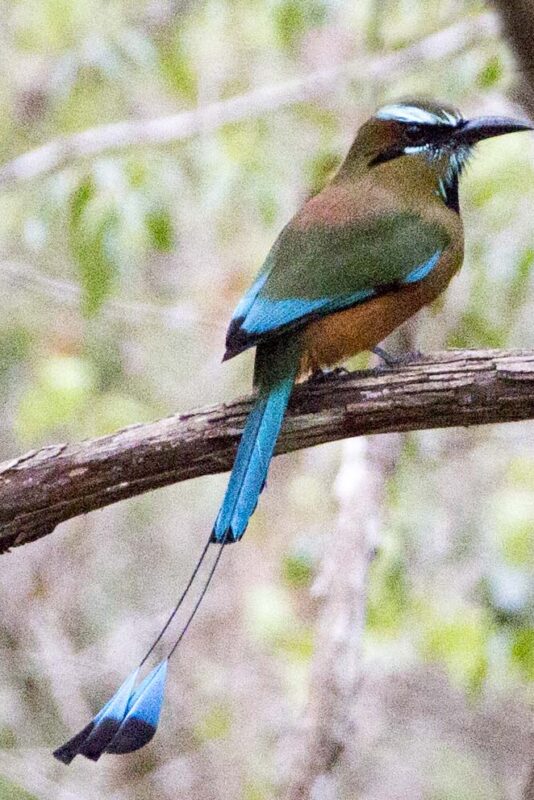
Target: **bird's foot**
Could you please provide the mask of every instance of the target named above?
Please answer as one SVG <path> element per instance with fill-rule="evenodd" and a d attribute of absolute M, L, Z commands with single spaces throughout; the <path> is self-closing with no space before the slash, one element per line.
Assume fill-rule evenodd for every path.
<path fill-rule="evenodd" d="M 330 370 L 324 370 L 320 368 L 316 369 L 309 377 L 307 381 L 309 383 L 324 383 L 344 375 L 348 374 L 348 370 L 343 367 L 337 367 Z"/>
<path fill-rule="evenodd" d="M 376 347 L 371 351 L 380 358 L 388 368 L 404 366 L 419 362 L 425 355 L 419 351 L 415 351 L 394 355 L 389 353 L 380 347 Z"/>

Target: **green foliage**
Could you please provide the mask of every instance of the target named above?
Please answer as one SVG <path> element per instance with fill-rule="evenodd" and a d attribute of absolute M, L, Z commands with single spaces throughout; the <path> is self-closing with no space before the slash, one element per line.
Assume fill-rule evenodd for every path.
<path fill-rule="evenodd" d="M 297 588 L 309 586 L 313 577 L 313 561 L 308 553 L 301 552 L 285 556 L 282 562 L 282 576 L 286 584 L 291 587 Z"/>
<path fill-rule="evenodd" d="M 502 81 L 504 74 L 504 66 L 499 55 L 494 55 L 488 59 L 488 60 L 478 75 L 478 83 L 481 89 L 487 90 L 490 89 Z"/>
<path fill-rule="evenodd" d="M 147 405 L 125 392 L 105 392 L 94 398 L 90 408 L 85 409 L 85 419 L 86 427 L 96 435 L 106 435 L 126 426 L 150 420 L 153 416 L 150 409 Z"/>
<path fill-rule="evenodd" d="M 21 788 L 0 774 L 0 800 L 38 800 L 37 795 L 31 794 Z"/>
<path fill-rule="evenodd" d="M 152 209 L 146 216 L 146 223 L 149 235 L 150 245 L 156 250 L 160 252 L 169 252 L 173 249 L 174 243 L 174 235 L 172 221 L 170 214 L 165 208 Z"/>
<path fill-rule="evenodd" d="M 306 31 L 312 27 L 316 27 L 324 23 L 326 16 L 326 9 L 323 3 L 316 0 L 282 0 L 278 4 L 275 11 L 275 25 L 281 45 L 287 48 L 292 48 L 296 46 Z"/>
<path fill-rule="evenodd" d="M 226 705 L 220 704 L 212 707 L 209 710 L 202 718 L 195 728 L 195 734 L 200 741 L 203 742 L 220 739 L 228 735 L 232 721 L 232 714 L 230 708 Z"/>
<path fill-rule="evenodd" d="M 330 152 L 322 152 L 312 159 L 309 171 L 310 194 L 314 195 L 322 189 L 335 172 L 339 165 L 339 158 L 337 154 Z"/>
<path fill-rule="evenodd" d="M 16 747 L 17 741 L 17 737 L 14 729 L 6 726 L 0 728 L 0 748 L 7 750 Z"/>
<path fill-rule="evenodd" d="M 21 398 L 15 424 L 18 435 L 25 443 L 36 442 L 52 434 L 57 435 L 73 422 L 87 405 L 94 389 L 95 377 L 91 364 L 78 357 L 56 355 L 43 360 L 39 367 L 35 381 Z"/>
<path fill-rule="evenodd" d="M 470 309 L 461 316 L 460 321 L 448 337 L 447 343 L 450 348 L 496 348 L 503 347 L 506 343 L 506 332 L 501 325 L 495 325 L 485 314 L 474 309 Z"/>
<path fill-rule="evenodd" d="M 306 664 L 310 663 L 314 648 L 314 643 L 313 632 L 309 629 L 296 626 L 289 630 L 280 632 L 273 640 L 274 651 L 283 654 L 292 660 Z"/>
<path fill-rule="evenodd" d="M 511 654 L 513 662 L 520 668 L 523 673 L 526 680 L 531 682 L 534 681 L 534 627 L 525 628 L 515 631 L 512 637 Z"/>
<path fill-rule="evenodd" d="M 291 626 L 291 608 L 286 593 L 269 586 L 258 586 L 250 596 L 247 606 L 247 615 L 250 628 L 255 637 L 266 642 L 273 642 L 282 637 Z"/>
<path fill-rule="evenodd" d="M 508 564 L 513 566 L 534 568 L 534 525 L 531 517 L 518 520 L 510 524 L 502 544 L 503 557 Z"/>
<path fill-rule="evenodd" d="M 406 614 L 409 606 L 408 589 L 406 582 L 406 567 L 404 563 L 385 548 L 374 561 L 371 569 L 367 613 L 367 625 L 370 632 L 381 635 L 392 636 L 397 635 L 402 625 L 406 620 Z"/>
<path fill-rule="evenodd" d="M 191 58 L 185 47 L 180 29 L 173 31 L 167 31 L 160 41 L 159 56 L 159 63 L 162 76 L 169 87 L 187 100 L 194 101 L 197 95 L 197 76 L 193 68 Z"/>
<path fill-rule="evenodd" d="M 288 595 L 283 590 L 272 587 L 265 586 L 256 588 L 249 598 L 247 605 L 247 618 L 249 627 L 254 637 L 271 651 L 281 653 L 292 661 L 308 663 L 313 650 L 313 638 L 312 633 L 307 627 L 298 624 L 291 607 Z"/>
<path fill-rule="evenodd" d="M 114 237 L 117 231 L 117 215 L 114 209 L 104 204 L 100 205 L 98 193 L 93 179 L 89 177 L 84 179 L 72 194 L 69 211 L 69 233 L 72 252 L 75 259 L 83 291 L 82 302 L 82 313 L 89 317 L 94 316 L 110 294 L 116 274 L 116 263 L 113 254 Z"/>
<path fill-rule="evenodd" d="M 32 338 L 28 329 L 22 326 L 14 326 L 0 333 L 0 381 L 2 381 L 4 374 L 16 364 L 22 362 L 29 357 Z"/>
<path fill-rule="evenodd" d="M 428 794 L 429 800 L 501 800 L 503 796 L 500 788 L 491 781 L 470 753 L 458 746 L 456 748 L 447 743 L 430 755 L 431 767 L 431 788 Z"/>
<path fill-rule="evenodd" d="M 528 246 L 524 251 L 520 253 L 515 268 L 514 272 L 507 286 L 507 307 L 515 311 L 519 309 L 527 296 L 534 265 L 534 248 Z"/>
<path fill-rule="evenodd" d="M 274 795 L 272 788 L 264 784 L 261 784 L 256 781 L 254 782 L 248 782 L 243 789 L 243 800 L 267 800 Z"/>
<path fill-rule="evenodd" d="M 435 616 L 429 606 L 425 615 L 421 644 L 421 652 L 425 659 L 442 662 L 446 667 L 452 679 L 459 685 L 472 692 L 480 691 L 488 671 L 488 655 L 489 625 L 475 610 L 469 611 L 465 609 L 455 618 L 448 620 Z"/>

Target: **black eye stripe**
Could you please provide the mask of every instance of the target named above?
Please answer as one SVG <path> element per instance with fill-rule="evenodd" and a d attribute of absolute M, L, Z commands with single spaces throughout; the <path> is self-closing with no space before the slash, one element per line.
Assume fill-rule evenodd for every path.
<path fill-rule="evenodd" d="M 428 125 L 416 123 L 408 123 L 403 126 L 403 136 L 411 141 L 419 141 L 426 140 L 432 137 L 432 133 L 435 132 L 437 126 Z"/>

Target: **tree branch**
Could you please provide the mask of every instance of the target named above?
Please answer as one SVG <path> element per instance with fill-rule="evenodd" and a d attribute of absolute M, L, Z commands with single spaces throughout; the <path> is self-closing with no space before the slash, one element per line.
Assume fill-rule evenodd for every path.
<path fill-rule="evenodd" d="M 102 316 L 114 320 L 119 319 L 135 326 L 143 326 L 152 321 L 156 321 L 172 330 L 181 329 L 187 331 L 196 328 L 219 331 L 224 334 L 226 326 L 223 322 L 218 322 L 196 310 L 193 304 L 186 301 L 169 305 L 158 305 L 154 303 L 129 301 L 118 298 L 107 298 L 102 307 Z M 22 288 L 37 293 L 63 308 L 72 308 L 79 310 L 82 297 L 82 290 L 76 283 L 51 277 L 40 272 L 30 264 L 11 260 L 0 260 L 0 291 L 11 292 Z"/>
<path fill-rule="evenodd" d="M 294 742 L 283 751 L 294 754 L 287 766 L 287 800 L 306 800 L 312 797 L 338 797 L 341 793 L 335 774 L 337 765 L 345 752 L 358 737 L 358 727 L 354 715 L 354 705 L 362 683 L 361 655 L 370 565 L 379 544 L 388 475 L 393 469 L 400 442 L 397 436 L 397 447 L 391 447 L 391 437 L 379 436 L 371 440 L 364 438 L 345 442 L 344 455 L 335 486 L 339 507 L 338 523 L 330 538 L 323 559 L 321 574 L 314 587 L 315 593 L 322 597 L 323 605 L 316 635 L 306 712 L 293 737 Z M 361 511 L 361 497 L 366 499 L 365 515 Z"/>
<path fill-rule="evenodd" d="M 420 68 L 423 63 L 437 62 L 487 38 L 496 37 L 500 31 L 497 17 L 490 12 L 475 17 L 460 21 L 401 50 L 368 60 L 359 59 L 327 69 L 317 70 L 302 78 L 255 90 L 193 110 L 154 119 L 128 120 L 96 127 L 55 140 L 15 158 L 0 167 L 0 188 L 27 181 L 61 168 L 79 158 L 95 156 L 129 146 L 156 145 L 185 139 L 199 133 L 215 130 L 226 124 L 252 118 L 297 102 L 306 101 L 332 90 L 338 86 L 340 79 L 364 81 L 375 80 L 404 70 Z"/>
<path fill-rule="evenodd" d="M 0 464 L 0 552 L 51 533 L 60 522 L 146 491 L 202 475 L 229 470 L 252 401 L 246 397 L 227 404 L 178 415 L 147 424 L 133 425 L 114 434 L 78 443 L 52 445 Z M 276 451 L 281 453 L 364 434 L 514 421 L 534 418 L 534 351 L 455 351 L 432 354 L 397 369 L 357 372 L 296 387 Z"/>

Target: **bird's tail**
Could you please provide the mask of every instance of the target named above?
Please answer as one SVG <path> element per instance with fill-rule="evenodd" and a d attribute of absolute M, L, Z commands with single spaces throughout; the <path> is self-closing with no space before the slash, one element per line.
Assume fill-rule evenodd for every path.
<path fill-rule="evenodd" d="M 300 347 L 298 337 L 293 334 L 291 338 L 283 337 L 273 343 L 261 345 L 257 349 L 254 381 L 258 391 L 258 397 L 245 425 L 224 498 L 212 531 L 211 542 L 235 542 L 241 538 L 256 507 L 259 496 L 265 484 L 268 469 L 298 370 L 300 358 Z"/>
<path fill-rule="evenodd" d="M 189 615 L 165 658 L 138 684 L 138 673 L 152 654 L 181 608 L 195 581 L 209 550 L 209 539 L 183 592 L 159 633 L 137 667 L 88 725 L 54 752 L 55 757 L 67 765 L 79 754 L 96 761 L 104 753 L 127 753 L 138 749 L 150 741 L 156 731 L 163 701 L 168 660 L 172 657 L 188 630 L 208 589 L 226 544 L 237 540 L 243 535 L 264 485 L 269 465 L 298 369 L 300 357 L 300 347 L 297 336 L 288 340 L 284 338 L 274 343 L 260 346 L 257 352 L 254 383 L 258 389 L 258 398 L 248 418 L 240 443 L 224 499 L 211 535 L 211 540 L 219 543 L 220 547 Z"/>

